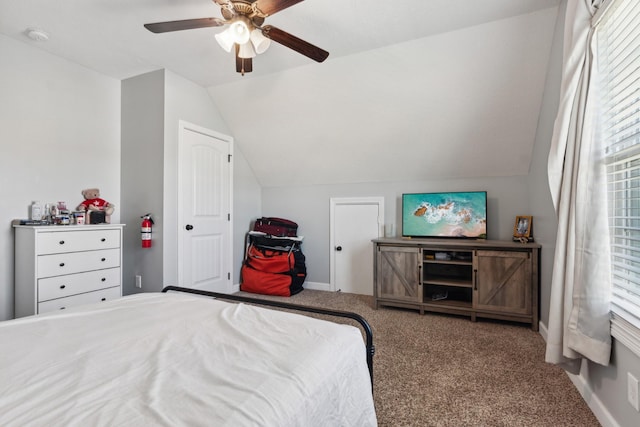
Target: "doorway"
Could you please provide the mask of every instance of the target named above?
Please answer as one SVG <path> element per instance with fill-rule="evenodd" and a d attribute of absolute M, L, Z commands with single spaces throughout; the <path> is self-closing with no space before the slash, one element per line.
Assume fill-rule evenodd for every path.
<path fill-rule="evenodd" d="M 330 262 L 331 290 L 367 295 L 373 295 L 373 246 L 371 240 L 381 236 L 384 222 L 384 197 L 362 197 L 360 198 L 330 198 Z"/>
<path fill-rule="evenodd" d="M 232 138 L 204 128 L 181 121 L 179 132 L 179 151 L 178 242 L 178 278 L 181 286 L 211 291 L 229 293 L 232 289 L 232 202 L 232 158 L 233 142 Z"/>

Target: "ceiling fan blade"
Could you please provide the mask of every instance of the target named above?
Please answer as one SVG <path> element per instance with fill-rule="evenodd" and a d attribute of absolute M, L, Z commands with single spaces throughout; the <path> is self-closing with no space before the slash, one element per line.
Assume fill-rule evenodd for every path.
<path fill-rule="evenodd" d="M 215 27 L 225 25 L 227 21 L 217 18 L 200 18 L 198 19 L 192 19 L 145 24 L 144 25 L 145 28 L 154 33 L 160 33 L 184 30 L 195 29 L 209 27 Z"/>
<path fill-rule="evenodd" d="M 235 46 L 236 70 L 236 71 L 244 75 L 245 73 L 252 72 L 252 58 L 239 58 L 239 51 L 240 47 L 237 43 Z"/>
<path fill-rule="evenodd" d="M 258 10 L 266 16 L 272 15 L 280 11 L 296 4 L 304 0 L 257 0 L 257 6 Z"/>
<path fill-rule="evenodd" d="M 262 34 L 266 37 L 274 41 L 292 49 L 318 62 L 322 62 L 329 56 L 329 52 L 326 51 L 275 27 L 268 25 L 262 28 Z"/>

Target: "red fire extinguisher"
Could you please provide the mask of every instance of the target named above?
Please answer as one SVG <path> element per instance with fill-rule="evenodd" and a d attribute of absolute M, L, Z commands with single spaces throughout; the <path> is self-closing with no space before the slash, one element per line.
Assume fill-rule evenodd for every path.
<path fill-rule="evenodd" d="M 150 213 L 142 216 L 141 230 L 142 248 L 150 248 L 152 245 L 151 234 L 152 236 L 152 226 L 154 223 L 151 217 Z"/>

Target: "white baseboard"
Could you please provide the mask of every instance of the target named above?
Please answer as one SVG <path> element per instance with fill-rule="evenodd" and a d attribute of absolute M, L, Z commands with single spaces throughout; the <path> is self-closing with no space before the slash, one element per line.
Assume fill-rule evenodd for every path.
<path fill-rule="evenodd" d="M 619 425 L 603 403 L 594 393 L 582 373 L 578 375 L 567 373 L 568 376 L 600 424 L 604 427 L 621 427 Z M 547 343 L 548 330 L 545 324 L 539 321 L 539 333 Z"/>
<path fill-rule="evenodd" d="M 540 321 L 539 322 L 539 332 L 543 339 L 544 339 L 545 343 L 547 342 L 548 332 L 546 325 Z"/>
<path fill-rule="evenodd" d="M 313 290 L 330 291 L 331 291 L 331 285 L 327 283 L 315 282 L 310 282 L 306 281 L 303 285 L 304 288 Z"/>
<path fill-rule="evenodd" d="M 603 427 L 620 427 L 620 426 L 613 417 L 602 402 L 593 392 L 591 388 L 582 374 L 578 375 L 567 373 L 568 376 L 597 419 Z"/>

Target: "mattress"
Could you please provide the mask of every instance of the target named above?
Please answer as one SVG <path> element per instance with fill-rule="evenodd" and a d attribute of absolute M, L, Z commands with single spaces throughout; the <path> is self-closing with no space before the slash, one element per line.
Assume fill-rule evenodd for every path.
<path fill-rule="evenodd" d="M 326 426 L 374 426 L 376 419 L 362 336 L 357 328 L 289 313 L 195 296 L 172 293 L 147 293 L 54 313 L 0 322 L 0 425 L 5 426 Z"/>

